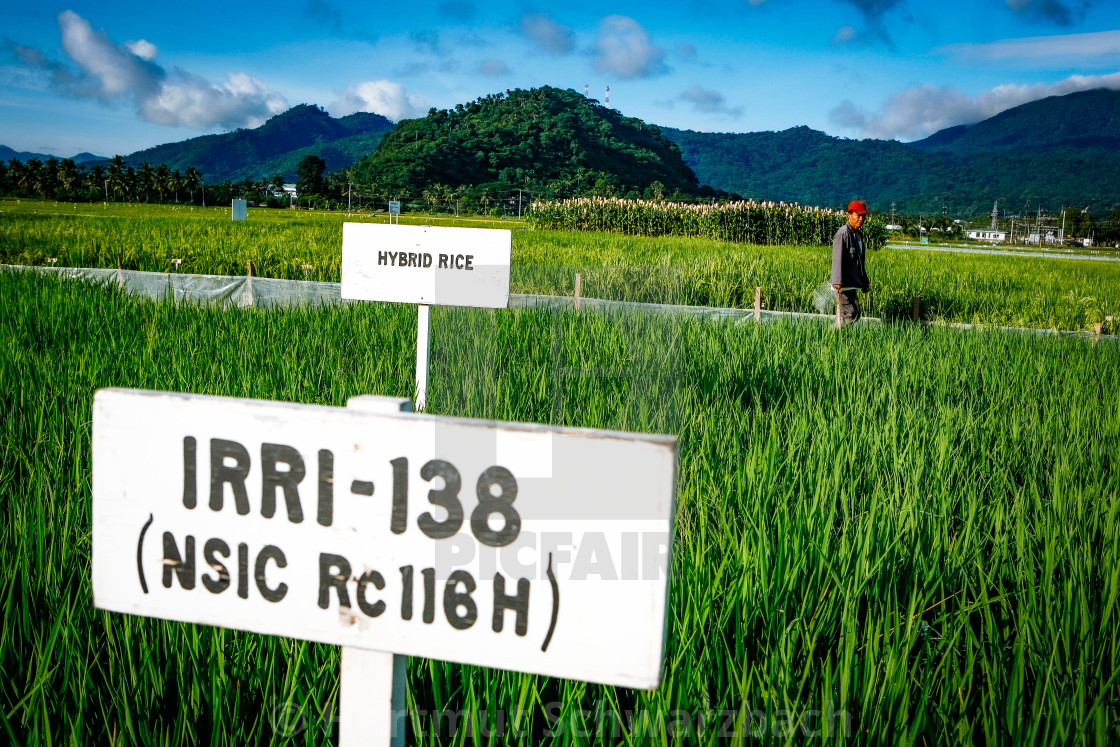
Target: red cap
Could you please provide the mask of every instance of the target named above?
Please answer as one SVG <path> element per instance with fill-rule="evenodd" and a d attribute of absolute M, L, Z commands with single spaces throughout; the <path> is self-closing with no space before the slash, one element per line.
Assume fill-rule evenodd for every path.
<path fill-rule="evenodd" d="M 853 201 L 848 204 L 847 212 L 852 213 L 852 212 L 867 215 L 868 211 L 864 202 L 862 201 Z"/>

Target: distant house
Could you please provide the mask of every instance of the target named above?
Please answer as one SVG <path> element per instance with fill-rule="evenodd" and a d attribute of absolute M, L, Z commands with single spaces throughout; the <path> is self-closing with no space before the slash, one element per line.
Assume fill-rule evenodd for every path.
<path fill-rule="evenodd" d="M 297 187 L 296 183 L 286 183 L 278 187 L 274 184 L 269 184 L 267 192 L 269 196 L 280 198 L 298 199 Z"/>
<path fill-rule="evenodd" d="M 1007 242 L 1008 231 L 988 229 L 971 229 L 967 231 L 967 238 L 975 240 L 999 242 Z"/>

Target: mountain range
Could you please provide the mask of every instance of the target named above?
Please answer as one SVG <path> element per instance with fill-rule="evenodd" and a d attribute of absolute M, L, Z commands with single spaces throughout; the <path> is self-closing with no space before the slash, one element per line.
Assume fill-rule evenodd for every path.
<path fill-rule="evenodd" d="M 874 210 L 975 215 L 987 212 L 997 199 L 1004 209 L 1021 212 L 1076 204 L 1101 215 L 1120 209 L 1120 91 L 1094 90 L 1046 98 L 1013 108 L 978 123 L 948 128 L 916 142 L 839 138 L 801 126 L 778 132 L 714 133 L 659 127 L 617 113 L 572 91 L 545 87 L 496 95 L 395 125 L 382 116 L 363 112 L 335 119 L 317 106 L 298 105 L 255 128 L 198 137 L 125 155 L 130 165 L 166 163 L 171 168 L 197 167 L 208 182 L 268 178 L 279 173 L 294 181 L 299 160 L 311 153 L 325 159 L 328 172 L 352 166 L 370 181 L 384 176 L 386 168 L 410 191 L 426 184 L 460 185 L 493 182 L 545 193 L 561 183 L 587 189 L 601 178 L 628 195 L 654 181 L 687 194 L 698 184 L 747 197 L 835 207 L 863 198 Z M 51 156 L 16 152 L 0 145 L 0 160 Z M 73 160 L 94 163 L 98 157 L 82 153 Z"/>
<path fill-rule="evenodd" d="M 1013 108 L 978 123 L 948 128 L 911 144 L 890 140 L 857 140 L 837 138 L 802 126 L 779 132 L 731 133 L 702 133 L 664 128 L 665 134 L 680 146 L 682 154 L 701 182 L 749 197 L 836 206 L 861 198 L 878 211 L 888 211 L 893 203 L 899 212 L 942 212 L 975 216 L 990 210 L 994 201 L 1013 211 L 1032 212 L 1039 204 L 1054 211 L 1062 204 L 1088 207 L 1099 216 L 1120 208 L 1120 91 L 1094 90 L 1042 99 Z"/>
<path fill-rule="evenodd" d="M 14 159 L 24 162 L 34 159 L 45 161 L 51 158 L 56 158 L 62 160 L 60 157 L 40 153 L 23 151 L 17 151 L 4 145 L 0 145 L 0 161 L 9 161 Z M 85 152 L 73 156 L 69 159 L 79 164 L 106 160 L 104 157 Z"/>
<path fill-rule="evenodd" d="M 289 181 L 295 181 L 298 163 L 307 155 L 316 155 L 324 160 L 328 171 L 346 168 L 375 149 L 384 135 L 393 129 L 393 123 L 381 115 L 370 113 L 357 113 L 335 119 L 320 107 L 301 104 L 271 118 L 255 129 L 240 129 L 233 132 L 203 136 L 138 151 L 124 158 L 129 165 L 137 166 L 144 162 L 155 164 L 164 163 L 174 170 L 193 166 L 201 172 L 208 183 L 266 178 L 279 174 Z"/>

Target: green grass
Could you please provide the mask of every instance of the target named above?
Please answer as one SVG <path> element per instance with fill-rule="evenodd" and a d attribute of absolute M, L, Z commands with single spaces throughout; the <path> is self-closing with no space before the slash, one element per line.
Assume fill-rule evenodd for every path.
<path fill-rule="evenodd" d="M 1112 345 L 898 324 L 832 329 L 819 325 L 706 323 L 671 317 L 434 308 L 430 411 L 454 415 L 671 433 L 679 436 L 679 487 L 664 681 L 650 693 L 416 659 L 409 663 L 410 741 L 426 744 L 717 744 L 726 713 L 739 714 L 740 742 L 749 741 L 751 711 L 772 726 L 783 710 L 795 724 L 812 710 L 845 712 L 855 744 L 1111 744 L 1120 739 L 1120 647 L 1115 626 L 1120 592 L 1120 348 Z M 0 274 L 0 596 L 0 732 L 14 743 L 277 744 L 286 741 L 271 719 L 286 712 L 301 728 L 294 743 L 323 744 L 337 700 L 339 655 L 334 647 L 96 611 L 90 593 L 90 411 L 97 387 L 124 386 L 340 405 L 352 394 L 410 394 L 416 314 L 410 307 L 367 304 L 306 310 L 219 310 L 134 300 L 86 284 L 11 272 Z M 487 714 L 520 710 L 522 735 L 484 736 L 486 716 L 440 734 L 421 733 L 428 712 L 448 710 Z M 617 734 L 593 728 L 599 713 L 624 721 Z M 704 735 L 688 734 L 702 714 L 712 714 Z"/>
<path fill-rule="evenodd" d="M 228 208 L 207 208 L 50 203 L 0 200 L 0 263 L 43 265 L 53 257 L 59 266 L 110 267 L 166 272 L 244 275 L 249 261 L 258 276 L 333 281 L 340 278 L 341 228 L 345 213 L 254 209 L 245 223 L 230 222 Z M 406 216 L 407 221 L 513 229 L 512 292 L 572 295 L 575 273 L 581 273 L 583 295 L 605 299 L 721 307 L 752 307 L 756 285 L 767 309 L 815 313 L 813 291 L 829 277 L 831 254 L 828 247 L 760 247 L 694 238 L 668 237 L 646 238 L 607 233 L 521 230 L 521 222 Z M 1120 263 L 926 252 L 885 249 L 867 257 L 873 292 L 861 300 L 865 315 L 890 319 L 910 317 L 915 296 L 920 298 L 923 320 L 1090 331 L 1099 322 L 1106 334 L 1120 329 Z M 387 220 L 381 215 L 354 220 Z"/>

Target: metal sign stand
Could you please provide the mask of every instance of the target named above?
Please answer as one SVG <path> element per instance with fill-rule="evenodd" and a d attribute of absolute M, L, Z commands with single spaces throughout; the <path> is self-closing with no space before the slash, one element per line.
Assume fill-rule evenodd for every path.
<path fill-rule="evenodd" d="M 416 382 L 415 409 L 419 413 L 425 409 L 426 403 L 430 350 L 430 304 L 418 304 L 418 314 L 416 368 L 415 378 Z"/>

